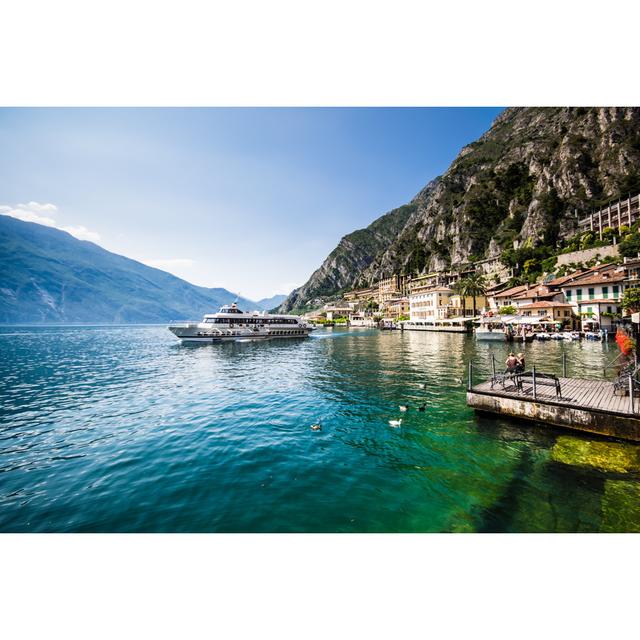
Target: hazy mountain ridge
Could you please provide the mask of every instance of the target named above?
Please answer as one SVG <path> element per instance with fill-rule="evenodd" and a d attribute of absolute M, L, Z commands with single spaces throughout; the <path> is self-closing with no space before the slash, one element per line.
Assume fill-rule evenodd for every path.
<path fill-rule="evenodd" d="M 268 311 L 278 307 L 289 296 L 286 294 L 276 294 L 276 295 L 258 300 L 255 304 L 261 309 Z"/>
<path fill-rule="evenodd" d="M 90 242 L 78 240 L 64 231 L 0 215 L 0 323 L 145 323 L 166 322 L 179 319 L 199 319 L 204 314 L 218 311 L 219 307 L 236 299 L 236 294 L 222 288 L 210 288 L 195 286 L 166 272 L 110 252 Z M 247 310 L 258 308 L 256 303 L 240 297 L 239 304 Z"/>
<path fill-rule="evenodd" d="M 487 257 L 494 257 L 518 243 L 553 244 L 559 236 L 571 234 L 575 227 L 575 210 L 585 214 L 595 206 L 640 190 L 640 108 L 511 108 L 504 111 L 478 140 L 464 147 L 445 173 L 432 181 L 402 208 L 411 212 L 407 219 L 395 219 L 394 231 L 372 244 L 361 231 L 346 236 L 304 286 L 294 291 L 281 307 L 284 311 L 312 306 L 349 288 L 364 286 L 397 272 L 414 273 L 426 270 L 442 269 Z M 370 225 L 369 230 L 392 214 L 387 214 Z"/>

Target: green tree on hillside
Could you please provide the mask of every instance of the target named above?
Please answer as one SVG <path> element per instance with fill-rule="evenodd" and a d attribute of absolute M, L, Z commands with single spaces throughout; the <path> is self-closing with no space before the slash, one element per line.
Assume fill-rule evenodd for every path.
<path fill-rule="evenodd" d="M 632 312 L 640 311 L 640 288 L 635 287 L 630 289 L 626 290 L 623 296 L 622 303 L 623 308 Z"/>
<path fill-rule="evenodd" d="M 640 254 L 640 233 L 636 232 L 632 233 L 625 234 L 623 241 L 619 244 L 619 253 L 624 257 L 635 257 Z"/>

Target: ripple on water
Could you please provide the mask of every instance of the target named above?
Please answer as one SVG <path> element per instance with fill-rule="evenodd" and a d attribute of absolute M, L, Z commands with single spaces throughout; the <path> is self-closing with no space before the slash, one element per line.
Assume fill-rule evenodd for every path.
<path fill-rule="evenodd" d="M 640 515 L 634 501 L 639 492 L 636 445 L 616 449 L 610 465 L 604 448 L 588 438 L 475 415 L 465 405 L 465 388 L 459 382 L 471 357 L 478 377 L 489 374 L 492 354 L 501 367 L 507 346 L 476 343 L 473 338 L 458 335 L 321 329 L 308 340 L 192 346 L 180 346 L 164 327 L 5 327 L 0 335 L 0 531 L 607 531 L 640 529 Z M 570 373 L 591 377 L 602 376 L 602 365 L 616 355 L 611 344 L 585 343 L 534 343 L 525 347 L 528 362 L 559 373 L 563 351 L 568 355 Z M 403 417 L 401 429 L 389 427 L 388 420 Z M 312 432 L 309 425 L 321 421 L 322 431 Z"/>

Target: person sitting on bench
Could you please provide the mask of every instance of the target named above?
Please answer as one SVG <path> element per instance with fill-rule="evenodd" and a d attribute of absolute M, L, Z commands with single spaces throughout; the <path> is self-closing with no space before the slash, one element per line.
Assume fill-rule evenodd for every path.
<path fill-rule="evenodd" d="M 517 373 L 521 373 L 525 371 L 525 357 L 524 353 L 520 352 L 521 353 L 518 353 L 516 358 L 517 362 L 517 364 L 515 368 L 515 372 Z"/>

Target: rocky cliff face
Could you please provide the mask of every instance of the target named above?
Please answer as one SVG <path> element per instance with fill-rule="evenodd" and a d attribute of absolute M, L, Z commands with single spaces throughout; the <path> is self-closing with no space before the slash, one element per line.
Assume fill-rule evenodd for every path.
<path fill-rule="evenodd" d="M 355 286 L 364 286 L 395 272 L 416 273 L 425 270 L 443 269 L 483 258 L 499 256 L 505 250 L 524 243 L 553 245 L 559 237 L 569 235 L 575 230 L 576 212 L 583 215 L 599 205 L 640 190 L 640 108 L 512 108 L 504 111 L 485 135 L 463 149 L 447 171 L 427 185 L 410 203 L 378 219 L 368 228 L 346 236 L 304 286 L 292 293 L 282 306 L 283 310 L 302 309 Z"/>
<path fill-rule="evenodd" d="M 372 223 L 369 227 L 354 232 L 342 238 L 337 246 L 314 273 L 306 284 L 292 292 L 280 307 L 283 312 L 302 309 L 319 304 L 325 299 L 353 286 L 361 274 L 366 272 L 375 256 L 382 254 L 393 242 L 417 208 L 416 204 L 408 204 L 385 214 Z"/>

